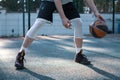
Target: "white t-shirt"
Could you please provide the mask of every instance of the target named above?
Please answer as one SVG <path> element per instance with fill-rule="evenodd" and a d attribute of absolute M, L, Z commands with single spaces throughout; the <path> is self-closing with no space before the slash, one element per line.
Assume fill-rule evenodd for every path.
<path fill-rule="evenodd" d="M 62 4 L 65 4 L 73 1 L 74 0 L 61 0 Z M 54 0 L 41 0 L 44 1 L 49 1 L 54 2 Z"/>

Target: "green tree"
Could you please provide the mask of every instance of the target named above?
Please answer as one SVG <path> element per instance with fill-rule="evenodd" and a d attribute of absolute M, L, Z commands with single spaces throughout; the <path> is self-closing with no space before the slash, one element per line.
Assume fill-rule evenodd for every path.
<path fill-rule="evenodd" d="M 0 5 L 8 10 L 7 11 L 7 12 L 16 11 L 17 12 L 18 11 L 22 11 L 22 4 L 23 6 L 22 1 L 24 0 L 1 0 Z M 99 11 L 99 12 L 104 13 L 112 12 L 113 7 L 112 3 L 114 3 L 112 1 L 114 0 L 94 0 L 97 7 Z M 84 0 L 73 0 L 74 4 L 78 11 L 78 12 L 83 13 L 84 13 L 84 7 L 87 5 L 84 4 Z M 30 4 L 30 10 L 31 12 L 35 12 L 37 8 L 39 8 L 41 0 L 25 0 L 27 1 L 31 1 L 29 2 Z M 114 1 L 118 1 L 116 5 L 115 4 L 115 8 L 116 12 L 120 12 L 120 0 L 116 0 Z M 26 5 L 28 4 L 27 2 Z M 28 8 L 27 6 L 26 9 Z"/>
<path fill-rule="evenodd" d="M 22 9 L 23 3 L 22 5 L 23 0 L 2 0 L 0 4 L 1 4 L 1 6 L 7 9 L 7 12 L 12 12 L 15 11 L 13 12 L 22 11 Z M 30 0 L 26 0 L 26 4 L 27 6 L 28 4 L 28 2 L 27 1 L 31 1 L 29 2 L 30 4 L 30 10 L 32 11 L 36 11 L 36 8 L 38 8 L 40 4 L 41 0 Z M 28 11 L 28 7 L 26 6 L 26 10 Z"/>
<path fill-rule="evenodd" d="M 6 6 L 7 8 L 7 4 L 5 0 L 2 0 L 1 2 L 1 6 L 5 8 Z"/>
<path fill-rule="evenodd" d="M 39 0 L 25 0 L 27 1 L 26 5 L 28 5 L 28 1 L 29 1 L 29 7 L 31 12 L 35 12 L 38 7 L 40 6 L 40 2 L 42 1 Z M 28 7 L 25 8 L 28 9 Z"/>
<path fill-rule="evenodd" d="M 116 12 L 119 13 L 120 13 L 120 0 L 118 0 L 117 4 L 116 5 Z"/>
<path fill-rule="evenodd" d="M 7 7 L 6 5 L 7 11 L 11 12 L 9 11 L 17 11 L 18 9 L 18 5 L 17 1 L 19 0 L 6 0 Z"/>
<path fill-rule="evenodd" d="M 84 1 L 82 0 L 73 0 L 75 7 L 77 8 L 78 12 L 83 13 L 84 13 Z"/>

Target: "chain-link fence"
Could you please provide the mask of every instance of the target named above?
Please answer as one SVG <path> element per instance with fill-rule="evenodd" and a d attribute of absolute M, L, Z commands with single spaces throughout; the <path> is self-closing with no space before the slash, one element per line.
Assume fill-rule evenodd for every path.
<path fill-rule="evenodd" d="M 41 0 L 0 0 L 0 37 L 19 36 L 23 36 L 26 32 L 28 30 L 29 24 L 32 25 L 34 21 L 35 20 L 37 15 L 38 9 L 40 5 Z M 113 29 L 113 13 L 112 15 L 113 11 L 113 1 L 114 1 L 115 16 L 115 20 L 114 24 L 115 22 L 114 28 L 115 33 L 118 33 L 119 27 L 118 28 L 120 21 L 120 15 L 119 17 L 120 10 L 120 0 L 99 0 L 94 0 L 97 7 L 99 11 L 105 18 L 109 26 L 109 29 L 112 33 Z M 85 4 L 84 0 L 73 0 L 75 6 L 78 10 L 83 16 L 80 17 L 84 19 L 82 20 L 85 22 L 87 22 L 85 21 L 90 22 L 92 18 L 92 13 L 90 16 L 91 10 L 86 6 L 86 2 Z M 87 25 L 84 25 L 84 30 L 88 29 L 88 27 Z M 84 32 L 87 34 L 88 34 L 88 31 Z M 55 24 L 57 24 L 59 25 L 56 21 Z M 56 16 L 54 16 L 58 18 L 60 17 Z M 29 12 L 30 9 L 30 14 L 28 14 Z M 85 16 L 86 14 L 87 18 Z M 88 25 L 90 24 L 88 23 L 87 23 Z M 88 18 L 89 15 L 89 20 Z M 62 26 L 61 23 L 60 25 Z M 24 15 L 23 13 L 24 11 Z M 85 28 L 86 26 L 87 28 Z M 28 22 L 29 21 L 31 22 Z"/>
<path fill-rule="evenodd" d="M 10 36 L 12 37 L 12 36 L 20 36 L 21 34 L 20 33 L 23 33 L 21 31 L 22 26 L 21 25 L 22 24 L 22 15 L 20 13 L 6 13 L 6 12 L 4 13 L 3 10 L 0 15 L 0 35 L 1 37 Z M 21 26 L 21 27 L 20 26 Z"/>

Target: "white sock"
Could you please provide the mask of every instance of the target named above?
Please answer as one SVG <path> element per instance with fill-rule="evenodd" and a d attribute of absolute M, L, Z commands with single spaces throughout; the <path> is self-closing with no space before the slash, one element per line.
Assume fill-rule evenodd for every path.
<path fill-rule="evenodd" d="M 80 52 L 82 48 L 76 48 L 76 54 Z"/>
<path fill-rule="evenodd" d="M 76 48 L 76 54 L 80 52 L 82 48 Z"/>
<path fill-rule="evenodd" d="M 28 49 L 22 46 L 21 47 L 19 51 L 20 52 L 24 50 L 25 51 Z"/>

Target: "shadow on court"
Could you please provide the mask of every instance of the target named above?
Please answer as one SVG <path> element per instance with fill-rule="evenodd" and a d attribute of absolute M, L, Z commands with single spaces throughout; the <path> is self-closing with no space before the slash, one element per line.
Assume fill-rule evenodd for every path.
<path fill-rule="evenodd" d="M 23 70 L 16 70 L 14 66 L 15 58 L 19 50 L 23 40 L 23 38 L 0 38 L 0 76 L 1 74 L 0 80 L 24 80 L 22 79 L 29 80 L 120 80 L 120 62 L 119 64 L 120 58 L 120 53 L 119 55 L 120 49 L 120 41 L 111 38 L 106 37 L 102 39 L 98 39 L 88 36 L 84 36 L 83 46 L 84 52 L 84 53 L 92 63 L 93 64 L 89 66 L 85 66 L 80 64 L 75 63 L 74 60 L 75 52 L 73 40 L 73 36 L 41 36 L 43 37 L 38 37 L 27 50 L 25 58 L 27 62 L 25 62 L 25 67 L 27 67 Z"/>

